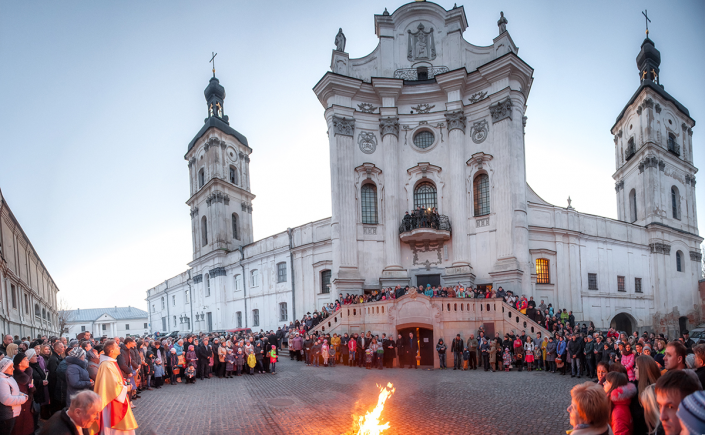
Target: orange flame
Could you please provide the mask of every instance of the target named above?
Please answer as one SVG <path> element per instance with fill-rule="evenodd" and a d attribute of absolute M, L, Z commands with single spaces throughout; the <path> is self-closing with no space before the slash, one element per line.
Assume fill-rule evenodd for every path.
<path fill-rule="evenodd" d="M 381 425 L 379 420 L 386 401 L 395 391 L 393 387 L 392 383 L 388 383 L 386 387 L 380 387 L 380 392 L 377 404 L 375 408 L 364 416 L 359 416 L 359 428 L 358 435 L 378 435 L 390 427 L 389 422 L 382 424 Z"/>

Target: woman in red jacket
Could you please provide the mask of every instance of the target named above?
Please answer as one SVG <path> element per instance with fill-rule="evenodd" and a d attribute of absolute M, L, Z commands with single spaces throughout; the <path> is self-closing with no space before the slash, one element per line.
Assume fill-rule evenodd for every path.
<path fill-rule="evenodd" d="M 618 372 L 609 372 L 605 378 L 603 387 L 611 403 L 610 425 L 613 431 L 614 435 L 631 435 L 633 431 L 633 423 L 630 408 L 631 400 L 636 394 L 636 388 L 633 384 L 628 382 L 628 378 L 624 373 Z"/>

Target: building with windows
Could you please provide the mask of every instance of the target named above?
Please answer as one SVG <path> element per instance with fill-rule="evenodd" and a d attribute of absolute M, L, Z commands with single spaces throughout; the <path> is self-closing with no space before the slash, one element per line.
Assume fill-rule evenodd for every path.
<path fill-rule="evenodd" d="M 83 309 L 68 310 L 66 316 L 67 321 L 64 333 L 70 338 L 74 338 L 79 334 L 83 332 L 89 332 L 95 337 L 100 337 L 104 336 L 113 337 L 142 336 L 150 332 L 148 313 L 143 310 L 133 307 L 115 307 L 109 308 Z"/>
<path fill-rule="evenodd" d="M 59 290 L 24 231 L 15 217 L 0 190 L 0 324 L 3 334 L 16 335 L 20 337 L 44 335 L 58 335 L 57 310 L 57 294 Z"/>
<path fill-rule="evenodd" d="M 701 258 L 696 216 L 692 131 L 695 123 L 686 109 L 659 84 L 660 55 L 651 39 L 645 39 L 637 59 L 640 85 L 613 125 L 618 220 L 596 216 L 546 203 L 526 183 L 524 134 L 525 112 L 535 70 L 522 60 L 501 15 L 498 36 L 487 46 L 476 46 L 462 39 L 469 22 L 462 5 L 448 10 L 431 2 L 413 2 L 374 17 L 379 44 L 368 56 L 350 60 L 342 31 L 337 35 L 329 70 L 314 87 L 328 125 L 331 175 L 332 216 L 258 241 L 252 239 L 252 194 L 249 181 L 250 146 L 244 136 L 232 128 L 222 110 L 225 92 L 214 75 L 205 91 L 208 117 L 184 155 L 190 169 L 190 199 L 194 255 L 189 270 L 148 291 L 147 300 L 164 332 L 175 329 L 197 331 L 243 327 L 272 329 L 335 300 L 339 293 L 360 293 L 397 285 L 465 285 L 510 290 L 572 311 L 578 320 L 593 321 L 597 327 L 615 326 L 622 330 L 650 328 L 673 332 L 701 319 L 697 289 Z"/>

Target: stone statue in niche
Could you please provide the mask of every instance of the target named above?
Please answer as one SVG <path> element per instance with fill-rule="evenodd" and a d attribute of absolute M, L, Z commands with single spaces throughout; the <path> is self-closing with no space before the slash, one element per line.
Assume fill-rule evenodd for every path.
<path fill-rule="evenodd" d="M 425 26 L 421 23 L 417 26 L 417 31 L 412 33 L 411 30 L 408 30 L 408 43 L 407 58 L 409 61 L 422 60 L 432 60 L 436 58 L 435 41 L 434 43 L 433 27 L 426 33 Z"/>
<path fill-rule="evenodd" d="M 335 38 L 335 41 L 336 51 L 343 52 L 345 51 L 346 39 L 346 38 L 342 31 L 342 28 L 339 28 L 339 31 Z"/>

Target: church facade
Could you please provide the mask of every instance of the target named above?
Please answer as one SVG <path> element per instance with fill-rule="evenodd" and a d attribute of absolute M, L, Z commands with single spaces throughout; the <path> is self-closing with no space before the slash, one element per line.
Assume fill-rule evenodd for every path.
<path fill-rule="evenodd" d="M 572 311 L 578 320 L 593 321 L 597 327 L 615 326 L 622 330 L 651 329 L 673 333 L 701 319 L 697 286 L 701 273 L 700 237 L 698 233 L 692 141 L 694 122 L 687 109 L 665 91 L 659 81 L 660 54 L 647 36 L 637 58 L 640 85 L 613 125 L 618 220 L 582 213 L 545 202 L 527 185 L 525 172 L 524 115 L 533 79 L 533 69 L 518 56 L 519 50 L 507 30 L 507 19 L 501 14 L 498 35 L 488 46 L 472 45 L 461 36 L 468 25 L 463 6 L 447 10 L 433 3 L 415 2 L 374 17 L 379 44 L 370 55 L 352 60 L 345 51 L 345 37 L 341 30 L 335 40 L 330 69 L 314 87 L 328 125 L 331 178 L 332 216 L 258 241 L 253 241 L 253 195 L 249 181 L 250 147 L 245 137 L 230 126 L 224 111 L 225 90 L 214 76 L 205 91 L 208 113 L 205 125 L 187 147 L 194 256 L 187 271 L 146 292 L 151 316 L 163 319 L 152 323 L 153 331 L 199 331 L 238 328 L 273 329 L 335 300 L 340 293 L 359 293 L 396 285 L 459 284 L 507 289 Z M 420 210 L 434 219 L 423 220 L 406 216 L 406 211 Z"/>

